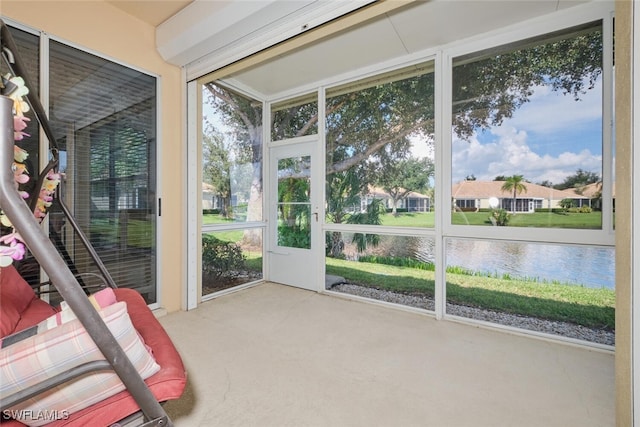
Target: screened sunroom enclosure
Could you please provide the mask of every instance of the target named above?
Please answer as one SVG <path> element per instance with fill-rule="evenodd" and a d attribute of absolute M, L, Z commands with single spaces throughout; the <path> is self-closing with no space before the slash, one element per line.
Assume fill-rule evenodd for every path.
<path fill-rule="evenodd" d="M 194 76 L 188 86 L 189 124 L 189 307 L 195 307 L 199 302 L 264 280 L 427 312 L 438 318 L 453 318 L 606 348 L 614 346 L 615 295 L 613 138 L 612 131 L 613 5 L 600 2 L 547 10 L 543 4 L 479 3 L 476 15 L 421 1 L 257 63 Z M 439 28 L 435 13 L 448 14 L 447 22 L 468 20 L 458 28 Z M 451 189 L 463 181 L 469 192 L 460 204 Z M 437 38 L 427 24 L 439 29 Z"/>

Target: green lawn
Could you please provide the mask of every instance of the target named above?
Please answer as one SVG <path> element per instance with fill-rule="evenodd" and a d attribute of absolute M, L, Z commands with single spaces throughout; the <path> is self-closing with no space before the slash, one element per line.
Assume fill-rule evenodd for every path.
<path fill-rule="evenodd" d="M 534 213 L 527 213 L 511 214 L 508 225 L 516 227 L 536 227 L 559 228 L 596 229 L 601 228 L 602 217 L 601 212 L 581 213 L 548 213 L 536 212 Z M 458 225 L 484 225 L 491 226 L 488 212 L 454 212 L 452 215 L 452 223 Z"/>
<path fill-rule="evenodd" d="M 522 213 L 510 216 L 509 226 L 520 227 L 574 228 L 579 229 L 597 229 L 601 227 L 602 216 L 601 212 L 583 213 L 537 213 Z M 394 226 L 417 227 L 433 228 L 435 223 L 435 212 L 428 213 L 401 213 L 395 216 L 388 213 L 382 216 L 382 226 Z M 452 223 L 456 225 L 475 225 L 492 226 L 488 212 L 453 212 L 452 217 Z M 203 215 L 203 224 L 229 224 L 235 221 L 226 220 L 217 214 Z"/>
<path fill-rule="evenodd" d="M 243 236 L 244 230 L 230 230 L 228 231 L 217 231 L 212 234 L 217 238 L 224 241 L 234 242 L 238 242 Z M 202 219 L 204 225 L 217 224 L 233 224 L 237 222 L 233 220 L 229 220 L 224 218 L 218 214 L 209 214 L 207 215 L 203 215 Z"/>
<path fill-rule="evenodd" d="M 245 230 L 230 230 L 226 231 L 218 231 L 209 233 L 216 237 L 217 239 L 228 242 L 237 242 L 241 240 L 243 236 Z"/>
<path fill-rule="evenodd" d="M 581 229 L 600 229 L 602 218 L 601 212 L 583 213 L 544 213 L 536 212 L 534 213 L 522 213 L 510 216 L 509 226 L 520 227 L 572 228 Z M 435 212 L 428 213 L 401 213 L 394 217 L 394 216 L 388 213 L 382 216 L 382 226 L 433 227 L 435 223 Z M 490 220 L 488 212 L 454 212 L 452 215 L 452 223 L 456 225 L 470 225 L 493 226 Z"/>
<path fill-rule="evenodd" d="M 567 285 L 518 280 L 511 280 L 451 273 L 447 273 L 447 302 L 503 312 L 558 321 L 565 321 L 594 328 L 615 329 L 615 291 L 607 289 L 596 289 Z M 430 297 L 434 297 L 435 273 L 431 271 L 377 264 L 365 263 L 326 258 L 326 273 L 343 277 L 352 283 L 397 292 L 423 294 Z"/>
<path fill-rule="evenodd" d="M 202 216 L 203 225 L 204 224 L 231 224 L 235 222 L 235 221 L 231 219 L 227 219 L 223 218 L 220 214 L 206 214 Z"/>
<path fill-rule="evenodd" d="M 126 224 L 126 230 L 120 230 L 120 225 L 118 220 L 112 221 L 104 219 L 93 220 L 89 228 L 90 234 L 94 241 L 98 241 L 104 244 L 114 244 L 124 243 L 128 246 L 143 248 L 151 248 L 153 244 L 152 222 L 144 220 L 129 220 Z M 120 239 L 126 237 L 127 242 L 121 242 Z"/>
<path fill-rule="evenodd" d="M 392 214 L 388 213 L 382 216 L 382 226 L 395 226 L 418 227 L 433 228 L 435 225 L 435 212 L 430 212 L 428 213 L 399 213 L 395 218 Z"/>

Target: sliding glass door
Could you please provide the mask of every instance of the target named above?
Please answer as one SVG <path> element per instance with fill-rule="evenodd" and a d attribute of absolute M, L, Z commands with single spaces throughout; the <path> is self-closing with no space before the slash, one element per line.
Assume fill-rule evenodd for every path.
<path fill-rule="evenodd" d="M 118 286 L 134 288 L 141 292 L 149 304 L 156 303 L 156 233 L 158 210 L 156 180 L 157 78 L 51 39 L 45 35 L 12 29 L 19 44 L 19 56 L 23 56 L 32 80 L 39 76 L 41 67 L 48 68 L 47 80 L 28 90 L 38 93 L 49 113 L 49 119 L 59 151 L 61 182 L 57 196 L 49 210 L 48 227 L 50 237 L 83 285 L 104 285 L 96 274 L 98 270 L 81 241 L 63 215 L 60 202 L 67 206 Z M 39 171 L 48 160 L 46 141 L 39 141 L 37 127 L 33 117 L 31 135 L 23 142 L 28 147 L 32 179 L 28 185 L 34 186 Z M 37 262 L 29 257 L 18 267 L 31 282 L 41 281 Z M 44 54 L 39 54 L 38 47 L 45 45 Z"/>

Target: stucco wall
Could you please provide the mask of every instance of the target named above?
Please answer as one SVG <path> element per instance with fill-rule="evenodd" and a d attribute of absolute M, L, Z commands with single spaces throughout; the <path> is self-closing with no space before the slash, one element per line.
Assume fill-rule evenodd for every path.
<path fill-rule="evenodd" d="M 633 230 L 632 226 L 633 210 L 632 189 L 633 153 L 631 128 L 632 120 L 631 100 L 632 94 L 632 6 L 630 1 L 618 1 L 616 5 L 616 24 L 615 33 L 616 53 L 615 87 L 616 148 L 616 294 L 616 426 L 633 426 L 632 361 L 632 266 L 633 260 L 632 256 Z"/>
<path fill-rule="evenodd" d="M 180 310 L 184 283 L 184 223 L 182 210 L 185 182 L 182 113 L 183 87 L 180 68 L 166 63 L 155 49 L 155 28 L 101 1 L 42 1 L 2 0 L 0 12 L 4 18 L 10 19 L 38 30 L 43 30 L 53 36 L 76 46 L 160 76 L 160 95 L 159 152 L 160 170 L 165 172 L 158 175 L 159 195 L 162 199 L 162 215 L 159 222 L 159 248 L 158 261 L 161 268 L 158 280 L 160 285 L 159 302 L 168 312 Z"/>

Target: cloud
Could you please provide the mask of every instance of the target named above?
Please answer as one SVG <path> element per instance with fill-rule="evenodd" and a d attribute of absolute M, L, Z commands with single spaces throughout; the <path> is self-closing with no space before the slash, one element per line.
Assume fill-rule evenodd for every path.
<path fill-rule="evenodd" d="M 576 101 L 572 95 L 564 95 L 560 92 L 555 92 L 546 86 L 537 86 L 533 88 L 533 94 L 528 102 L 515 111 L 513 117 L 483 133 L 474 135 L 469 141 L 458 140 L 454 137 L 452 149 L 452 178 L 455 183 L 469 175 L 473 175 L 480 180 L 492 180 L 499 175 L 508 176 L 521 173 L 527 180 L 534 182 L 550 181 L 555 184 L 563 182 L 567 176 L 575 173 L 579 169 L 601 173 L 602 167 L 602 139 L 601 135 L 602 107 L 602 83 L 601 78 L 593 88 L 580 96 L 580 100 Z"/>
<path fill-rule="evenodd" d="M 516 110 L 512 118 L 505 120 L 504 125 L 526 130 L 531 133 L 547 135 L 565 131 L 570 128 L 576 128 L 593 121 L 602 121 L 602 81 L 600 78 L 596 83 L 594 88 L 581 95 L 577 102 L 571 94 L 565 95 L 561 92 L 553 91 L 547 86 L 532 86 L 533 93 L 529 101 Z"/>
<path fill-rule="evenodd" d="M 433 161 L 435 158 L 434 148 L 434 144 L 432 140 L 423 136 L 415 135 L 409 138 L 411 142 L 411 156 L 419 158 L 428 158 Z"/>
<path fill-rule="evenodd" d="M 457 139 L 453 141 L 452 152 L 452 182 L 457 182 L 470 175 L 474 175 L 478 180 L 492 180 L 499 175 L 509 176 L 520 173 L 526 179 L 533 182 L 540 182 L 547 180 L 555 184 L 563 182 L 566 177 L 574 173 L 578 169 L 593 171 L 601 171 L 602 156 L 585 149 L 576 152 L 565 151 L 556 156 L 548 154 L 538 154 L 531 149 L 528 142 L 529 137 L 527 132 L 519 130 L 512 126 L 493 127 L 490 132 L 493 137 L 488 143 L 481 143 L 476 136 L 467 141 Z"/>

